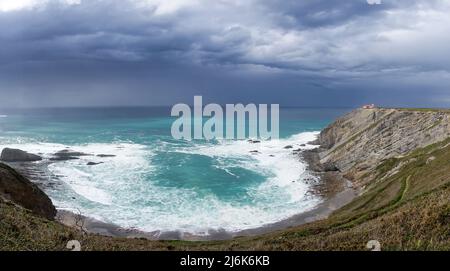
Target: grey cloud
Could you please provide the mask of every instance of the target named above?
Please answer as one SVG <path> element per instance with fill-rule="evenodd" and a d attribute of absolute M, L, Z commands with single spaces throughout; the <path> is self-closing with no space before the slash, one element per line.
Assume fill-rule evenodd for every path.
<path fill-rule="evenodd" d="M 428 1 L 384 0 L 382 5 L 370 6 L 365 0 L 343 1 L 335 0 L 199 1 L 200 3 L 164 10 L 161 3 L 129 0 L 84 0 L 78 5 L 67 5 L 57 0 L 51 0 L 43 6 L 0 13 L 0 93 L 9 93 L 25 105 L 32 104 L 25 97 L 44 94 L 49 97 L 48 104 L 97 103 L 114 104 L 123 102 L 125 96 L 129 104 L 136 104 L 151 96 L 150 104 L 164 104 L 201 91 L 223 99 L 248 99 L 257 88 L 268 101 L 278 95 L 269 93 L 283 87 L 284 101 L 304 99 L 313 103 L 322 96 L 334 97 L 341 93 L 347 98 L 346 90 L 363 100 L 364 95 L 380 91 L 377 84 L 397 89 L 412 88 L 407 79 L 424 72 L 434 78 L 433 87 L 442 97 L 442 90 L 448 88 L 447 74 L 450 69 L 450 56 L 446 47 L 450 40 L 447 34 L 450 29 L 449 2 L 436 0 Z M 65 99 L 65 93 L 71 93 L 73 99 Z M 298 99 L 285 98 L 297 95 Z M 356 95 L 358 90 L 366 93 Z"/>

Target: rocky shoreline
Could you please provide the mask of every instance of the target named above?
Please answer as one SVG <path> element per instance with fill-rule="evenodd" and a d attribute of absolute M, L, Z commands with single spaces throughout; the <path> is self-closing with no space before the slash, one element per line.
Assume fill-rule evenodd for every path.
<path fill-rule="evenodd" d="M 111 223 L 106 223 L 70 210 L 58 209 L 57 213 L 54 219 L 62 224 L 87 233 L 105 235 L 103 236 L 134 238 L 143 238 L 151 240 L 222 240 L 231 239 L 238 236 L 250 236 L 257 235 L 300 225 L 320 219 L 326 218 L 330 213 L 349 202 L 358 194 L 352 187 L 350 182 L 344 178 L 337 172 L 330 172 L 329 168 L 321 164 L 318 155 L 318 149 L 311 150 L 293 150 L 292 155 L 298 156 L 301 161 L 307 163 L 308 170 L 314 175 L 318 177 L 318 181 L 313 182 L 310 193 L 321 197 L 323 201 L 312 209 L 280 221 L 257 228 L 244 230 L 235 232 L 230 232 L 223 230 L 211 230 L 203 235 L 195 235 L 190 233 L 177 231 L 165 232 L 158 231 L 150 232 L 144 232 L 137 229 L 127 229 Z M 75 159 L 81 156 L 89 156 L 89 154 L 72 151 L 67 149 L 56 152 L 53 156 L 44 161 L 40 156 L 15 149 L 5 149 L 2 153 L 2 160 L 15 168 L 25 176 L 43 188 L 54 185 L 57 177 L 51 178 L 40 175 L 45 175 L 45 168 L 51 163 Z M 110 157 L 114 155 L 109 154 L 107 155 L 96 155 L 99 157 Z M 288 149 L 294 149 L 290 145 Z M 92 163 L 93 166 L 97 164 Z"/>
<path fill-rule="evenodd" d="M 194 235 L 183 232 L 143 232 L 136 229 L 126 229 L 113 224 L 106 223 L 65 210 L 59 210 L 56 219 L 65 225 L 83 230 L 89 233 L 99 234 L 116 237 L 143 238 L 154 240 L 166 239 L 185 240 L 218 240 L 229 239 L 239 236 L 252 236 L 297 226 L 314 221 L 325 218 L 333 212 L 351 201 L 364 191 L 366 181 L 375 167 L 390 157 L 411 151 L 416 146 L 424 146 L 450 136 L 450 132 L 447 128 L 450 121 L 449 115 L 438 112 L 408 112 L 392 109 L 370 109 L 366 110 L 358 109 L 338 119 L 323 130 L 315 141 L 310 143 L 318 147 L 313 149 L 296 149 L 292 146 L 286 146 L 285 149 L 292 149 L 292 155 L 297 155 L 301 161 L 307 163 L 308 170 L 318 177 L 319 182 L 313 182 L 311 193 L 320 196 L 325 200 L 313 209 L 278 222 L 253 229 L 232 232 L 211 230 L 206 235 Z M 33 168 L 34 163 L 50 163 L 72 159 L 77 159 L 81 156 L 93 155 L 72 151 L 68 149 L 57 152 L 47 161 L 42 161 L 41 157 L 18 150 L 7 149 L 2 155 L 2 159 L 15 166 L 28 177 L 39 183 L 39 169 Z M 403 124 L 392 125 L 393 120 L 406 119 L 415 124 L 414 129 L 420 128 L 424 130 L 437 133 L 437 137 L 431 139 L 425 135 L 416 135 L 401 128 Z M 382 134 L 403 133 L 404 137 L 379 140 L 379 136 L 373 136 L 374 133 Z M 364 145 L 377 143 L 377 148 L 370 152 L 366 152 Z M 98 157 L 108 157 L 113 155 L 107 154 Z M 383 156 L 373 154 L 384 152 Z M 44 179 L 41 184 L 48 185 Z M 367 138 L 366 132 L 372 136 Z"/>
<path fill-rule="evenodd" d="M 53 220 L 54 210 L 47 196 L 26 178 L 9 166 L 0 164 L 0 250 L 65 250 L 67 241 L 77 239 L 83 244 L 83 250 L 326 250 L 366 250 L 367 240 L 378 240 L 385 250 L 450 250 L 450 138 L 450 111 L 427 109 L 358 109 L 338 119 L 321 132 L 315 144 L 321 146 L 315 150 L 300 152 L 293 150 L 292 154 L 307 162 L 310 170 L 314 170 L 321 181 L 314 184 L 313 190 L 327 198 L 314 209 L 279 222 L 256 229 L 236 233 L 212 232 L 208 238 L 175 232 L 165 233 L 146 233 L 131 229 L 124 229 L 59 209 L 56 217 L 59 222 Z M 39 168 L 28 166 L 28 172 L 18 170 L 25 175 L 39 176 Z M 49 161 L 13 162 L 19 165 L 41 165 Z M 200 242 L 164 241 L 159 239 L 195 240 Z M 224 240 L 212 242 L 202 242 L 206 240 Z"/>

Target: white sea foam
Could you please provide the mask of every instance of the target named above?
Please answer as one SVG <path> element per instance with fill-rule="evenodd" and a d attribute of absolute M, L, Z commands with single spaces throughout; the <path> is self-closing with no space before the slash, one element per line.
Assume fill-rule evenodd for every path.
<path fill-rule="evenodd" d="M 145 146 L 134 144 L 123 143 L 111 144 L 90 144 L 70 146 L 61 144 L 45 143 L 24 142 L 4 145 L 0 145 L 0 150 L 5 147 L 21 149 L 31 153 L 36 153 L 45 158 L 52 158 L 56 152 L 69 149 L 72 151 L 85 153 L 90 155 L 80 157 L 75 160 L 62 161 L 50 164 L 48 168 L 50 172 L 57 176 L 73 190 L 78 195 L 90 201 L 106 205 L 112 205 L 114 196 L 109 193 L 108 186 L 117 185 L 127 185 L 125 184 L 117 183 L 127 175 L 132 174 L 139 174 L 138 168 L 149 164 L 144 155 L 139 155 L 139 152 L 143 152 Z M 115 157 L 99 157 L 98 154 L 111 154 Z M 87 162 L 102 163 L 95 166 L 88 166 Z M 111 177 L 115 175 L 118 180 Z M 144 169 L 149 171 L 149 166 Z M 136 173 L 131 173 L 135 169 Z"/>
<path fill-rule="evenodd" d="M 320 202 L 320 198 L 308 195 L 309 185 L 303 181 L 307 178 L 314 178 L 306 169 L 306 165 L 300 161 L 298 156 L 293 154 L 293 150 L 300 149 L 305 150 L 317 147 L 306 143 L 315 139 L 318 132 L 306 132 L 284 139 L 265 141 L 258 143 L 250 143 L 246 141 L 223 141 L 219 144 L 204 145 L 200 144 L 193 147 L 184 147 L 177 151 L 187 153 L 205 155 L 217 159 L 221 168 L 226 172 L 232 175 L 229 169 L 238 166 L 268 176 L 267 180 L 250 192 L 255 200 L 261 199 L 261 203 L 256 202 L 253 206 L 241 206 L 225 203 L 213 197 L 209 198 L 197 203 L 198 206 L 209 206 L 202 212 L 205 216 L 184 217 L 184 221 L 197 220 L 195 224 L 213 228 L 222 228 L 232 231 L 257 227 L 287 218 L 302 211 L 306 211 L 314 207 Z M 227 158 L 225 163 L 220 163 L 222 158 Z M 230 162 L 234 157 L 235 163 Z M 284 148 L 289 146 L 293 148 Z"/>
<path fill-rule="evenodd" d="M 269 189 L 274 186 L 281 187 L 288 187 L 287 191 L 289 191 L 291 201 L 296 201 L 304 197 L 307 187 L 301 180 L 307 177 L 311 177 L 306 170 L 305 164 L 301 163 L 297 155 L 293 155 L 292 151 L 300 149 L 303 150 L 315 148 L 315 146 L 307 144 L 315 139 L 318 133 L 316 132 L 307 132 L 298 134 L 286 139 L 271 140 L 258 143 L 250 143 L 246 141 L 223 141 L 217 145 L 199 145 L 193 148 L 186 148 L 179 150 L 182 152 L 199 154 L 219 158 L 239 158 L 238 163 L 243 167 L 258 172 L 262 172 L 270 176 L 267 181 L 260 186 L 260 190 Z M 236 164 L 224 164 L 222 169 L 226 170 L 230 167 L 236 166 Z"/>
<path fill-rule="evenodd" d="M 85 215 L 126 227 L 133 227 L 148 231 L 160 230 L 165 231 L 179 230 L 199 234 L 207 234 L 209 229 L 224 229 L 230 231 L 236 231 L 258 227 L 287 218 L 297 213 L 311 209 L 319 203 L 321 199 L 307 194 L 309 187 L 303 179 L 311 177 L 297 156 L 292 154 L 293 149 L 308 149 L 315 147 L 310 145 L 300 146 L 315 139 L 318 133 L 301 133 L 290 138 L 252 143 L 245 141 L 223 141 L 218 144 L 201 144 L 181 147 L 171 144 L 159 144 L 151 146 L 129 143 L 91 144 L 67 146 L 60 144 L 28 142 L 22 141 L 2 146 L 22 149 L 34 153 L 39 153 L 46 158 L 50 158 L 57 151 L 68 148 L 72 150 L 92 154 L 92 156 L 83 156 L 79 159 L 49 164 L 49 170 L 56 175 L 67 185 L 67 190 L 48 191 L 57 207 L 80 211 Z M 267 180 L 247 191 L 253 202 L 248 203 L 224 201 L 213 194 L 204 195 L 192 188 L 184 188 L 159 185 L 153 174 L 156 170 L 152 162 L 156 150 L 170 152 L 203 155 L 215 160 L 214 167 L 221 169 L 234 178 L 240 177 L 231 169 L 238 167 L 247 169 L 266 176 Z M 98 157 L 97 154 L 112 154 L 116 157 Z M 87 162 L 104 162 L 94 166 L 88 166 Z M 285 149 L 287 145 L 292 145 L 292 149 Z M 255 149 L 258 153 L 252 154 Z"/>

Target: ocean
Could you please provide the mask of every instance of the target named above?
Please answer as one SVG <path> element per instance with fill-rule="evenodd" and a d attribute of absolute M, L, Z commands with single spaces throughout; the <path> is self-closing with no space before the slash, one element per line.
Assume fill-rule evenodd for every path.
<path fill-rule="evenodd" d="M 114 108 L 72 108 L 0 110 L 0 149 L 7 147 L 20 149 L 43 156 L 44 161 L 38 163 L 45 169 L 42 178 L 47 179 L 47 185 L 41 185 L 58 209 L 80 212 L 84 215 L 108 223 L 113 223 L 122 227 L 147 231 L 181 231 L 199 235 L 207 235 L 210 230 L 223 230 L 232 232 L 264 226 L 312 209 L 320 203 L 323 199 L 311 192 L 311 187 L 305 180 L 315 178 L 306 168 L 305 163 L 286 146 L 292 145 L 294 150 L 315 148 L 307 143 L 315 139 L 319 131 L 336 118 L 351 109 L 339 108 L 280 108 L 280 139 L 251 143 L 246 140 L 183 141 L 173 139 L 169 130 L 175 118 L 170 117 L 170 107 L 119 107 Z M 48 162 L 55 152 L 68 149 L 88 154 L 73 160 Z M 100 163 L 96 165 L 88 165 L 89 162 Z"/>

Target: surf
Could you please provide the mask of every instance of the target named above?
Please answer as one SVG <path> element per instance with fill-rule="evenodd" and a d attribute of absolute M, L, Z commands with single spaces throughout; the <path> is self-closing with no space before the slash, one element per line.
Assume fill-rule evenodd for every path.
<path fill-rule="evenodd" d="M 49 196 L 59 210 L 66 210 L 124 228 L 157 233 L 177 232 L 206 237 L 216 232 L 227 232 L 232 233 L 264 227 L 316 208 L 324 199 L 313 193 L 316 177 L 308 171 L 300 153 L 315 146 L 308 143 L 317 137 L 322 122 L 311 119 L 312 113 L 320 115 L 314 110 L 306 111 L 290 109 L 280 112 L 286 116 L 281 126 L 281 138 L 270 140 L 195 140 L 191 141 L 177 140 L 170 136 L 171 118 L 158 111 L 149 110 L 148 117 L 141 117 L 145 112 L 139 110 L 133 118 L 131 109 L 124 110 L 128 118 L 120 118 L 122 109 L 114 109 L 112 116 L 97 116 L 98 110 L 79 113 L 70 111 L 62 118 L 48 114 L 36 115 L 31 122 L 26 115 L 3 119 L 0 137 L 0 148 L 16 148 L 42 156 L 44 161 L 33 163 L 38 169 L 41 180 L 35 180 Z M 67 161 L 53 161 L 55 153 L 66 150 L 88 154 Z M 309 122 L 300 121 L 296 114 L 307 114 Z"/>

